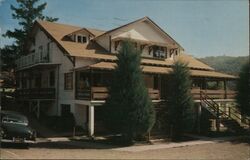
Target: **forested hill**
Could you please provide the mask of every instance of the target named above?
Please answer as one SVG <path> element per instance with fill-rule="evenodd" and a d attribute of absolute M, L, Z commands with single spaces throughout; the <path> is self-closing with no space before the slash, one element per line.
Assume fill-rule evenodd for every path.
<path fill-rule="evenodd" d="M 231 74 L 237 75 L 239 72 L 243 64 L 247 63 L 249 59 L 249 57 L 247 56 L 232 57 L 228 56 L 215 56 L 217 57 L 212 56 L 210 57 L 200 58 L 201 61 L 207 64 L 215 69 L 215 70 Z"/>

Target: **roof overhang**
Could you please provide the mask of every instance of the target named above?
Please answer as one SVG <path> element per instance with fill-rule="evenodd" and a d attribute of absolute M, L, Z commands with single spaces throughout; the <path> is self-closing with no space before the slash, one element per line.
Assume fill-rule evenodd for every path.
<path fill-rule="evenodd" d="M 212 79 L 222 79 L 233 80 L 238 78 L 235 76 L 222 73 L 214 71 L 196 70 L 190 69 L 191 75 L 193 77 L 214 78 Z M 142 70 L 144 73 L 157 74 L 171 74 L 173 70 L 172 68 L 168 67 L 153 66 L 141 65 L 142 69 Z M 93 64 L 88 66 L 88 69 L 92 69 L 107 70 L 114 70 L 116 66 L 116 63 L 108 62 L 98 62 L 100 63 Z"/>

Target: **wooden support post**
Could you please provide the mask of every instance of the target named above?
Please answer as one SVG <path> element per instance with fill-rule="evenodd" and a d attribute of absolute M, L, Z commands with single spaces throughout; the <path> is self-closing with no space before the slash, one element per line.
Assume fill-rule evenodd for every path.
<path fill-rule="evenodd" d="M 202 110 L 201 106 L 202 104 L 201 103 L 203 102 L 200 102 L 200 105 L 198 105 L 198 132 L 200 135 L 201 131 L 201 114 Z"/>
<path fill-rule="evenodd" d="M 231 107 L 228 107 L 228 115 L 229 117 L 228 118 L 232 117 L 231 116 Z"/>
<path fill-rule="evenodd" d="M 224 83 L 223 87 L 224 85 L 224 91 L 225 93 L 224 98 L 227 99 L 227 85 L 226 80 L 223 81 Z"/>
<path fill-rule="evenodd" d="M 148 134 L 148 142 L 150 142 L 150 132 L 152 131 L 149 131 Z"/>
<path fill-rule="evenodd" d="M 90 89 L 90 98 L 92 101 L 93 97 L 92 89 L 93 85 L 93 71 L 91 68 L 89 74 L 90 72 L 90 87 L 89 85 Z"/>
<path fill-rule="evenodd" d="M 220 119 L 219 110 L 219 106 L 217 106 L 216 117 L 216 131 L 219 132 L 220 130 Z"/>
<path fill-rule="evenodd" d="M 88 110 L 89 114 L 89 116 L 88 119 L 89 117 L 88 122 L 88 133 L 90 137 L 93 137 L 94 135 L 94 106 L 92 105 L 89 106 L 89 112 Z"/>

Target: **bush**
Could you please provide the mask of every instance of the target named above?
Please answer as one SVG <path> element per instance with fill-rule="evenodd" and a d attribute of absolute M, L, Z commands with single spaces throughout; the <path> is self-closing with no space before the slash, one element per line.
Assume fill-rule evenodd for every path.
<path fill-rule="evenodd" d="M 71 113 L 68 114 L 64 116 L 48 116 L 44 117 L 43 122 L 45 125 L 54 130 L 61 131 L 71 131 L 75 125 L 75 119 L 73 114 Z"/>

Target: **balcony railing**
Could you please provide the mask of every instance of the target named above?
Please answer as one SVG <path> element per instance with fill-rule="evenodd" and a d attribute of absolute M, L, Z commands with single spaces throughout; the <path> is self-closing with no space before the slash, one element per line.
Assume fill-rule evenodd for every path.
<path fill-rule="evenodd" d="M 76 99 L 85 100 L 106 100 L 108 96 L 108 89 L 105 87 L 91 87 L 91 89 L 77 90 L 76 95 Z M 156 89 L 149 88 L 148 91 L 149 95 L 152 100 L 160 100 L 160 94 L 159 90 L 154 90 Z"/>
<path fill-rule="evenodd" d="M 30 89 L 18 89 L 16 90 L 16 94 L 17 98 L 28 99 L 55 99 L 55 88 L 34 88 Z"/>
<path fill-rule="evenodd" d="M 208 96 L 213 99 L 234 99 L 236 95 L 236 92 L 235 91 L 227 90 L 228 91 L 222 90 L 204 90 L 196 89 L 192 89 L 191 92 L 193 96 L 193 97 L 195 100 L 199 100 L 200 98 L 200 92 L 203 91 L 203 93 L 204 93 Z"/>
<path fill-rule="evenodd" d="M 39 63 L 48 63 L 49 61 L 49 55 L 47 54 L 43 54 L 43 55 L 36 53 L 33 53 L 29 54 L 25 56 L 23 56 L 16 60 L 17 69 L 19 69 L 29 66 Z"/>
<path fill-rule="evenodd" d="M 83 100 L 105 100 L 108 96 L 108 89 L 105 87 L 92 87 L 89 89 L 77 90 L 76 93 L 76 99 Z M 213 99 L 234 99 L 236 95 L 236 93 L 235 91 L 227 90 L 228 91 L 222 90 L 208 90 L 192 89 L 191 92 L 192 95 L 195 100 L 199 100 L 200 98 L 200 91 L 202 91 L 207 94 L 207 95 Z M 155 89 L 149 88 L 148 91 L 149 95 L 152 100 L 159 100 L 161 99 L 160 95 L 160 91 Z"/>

